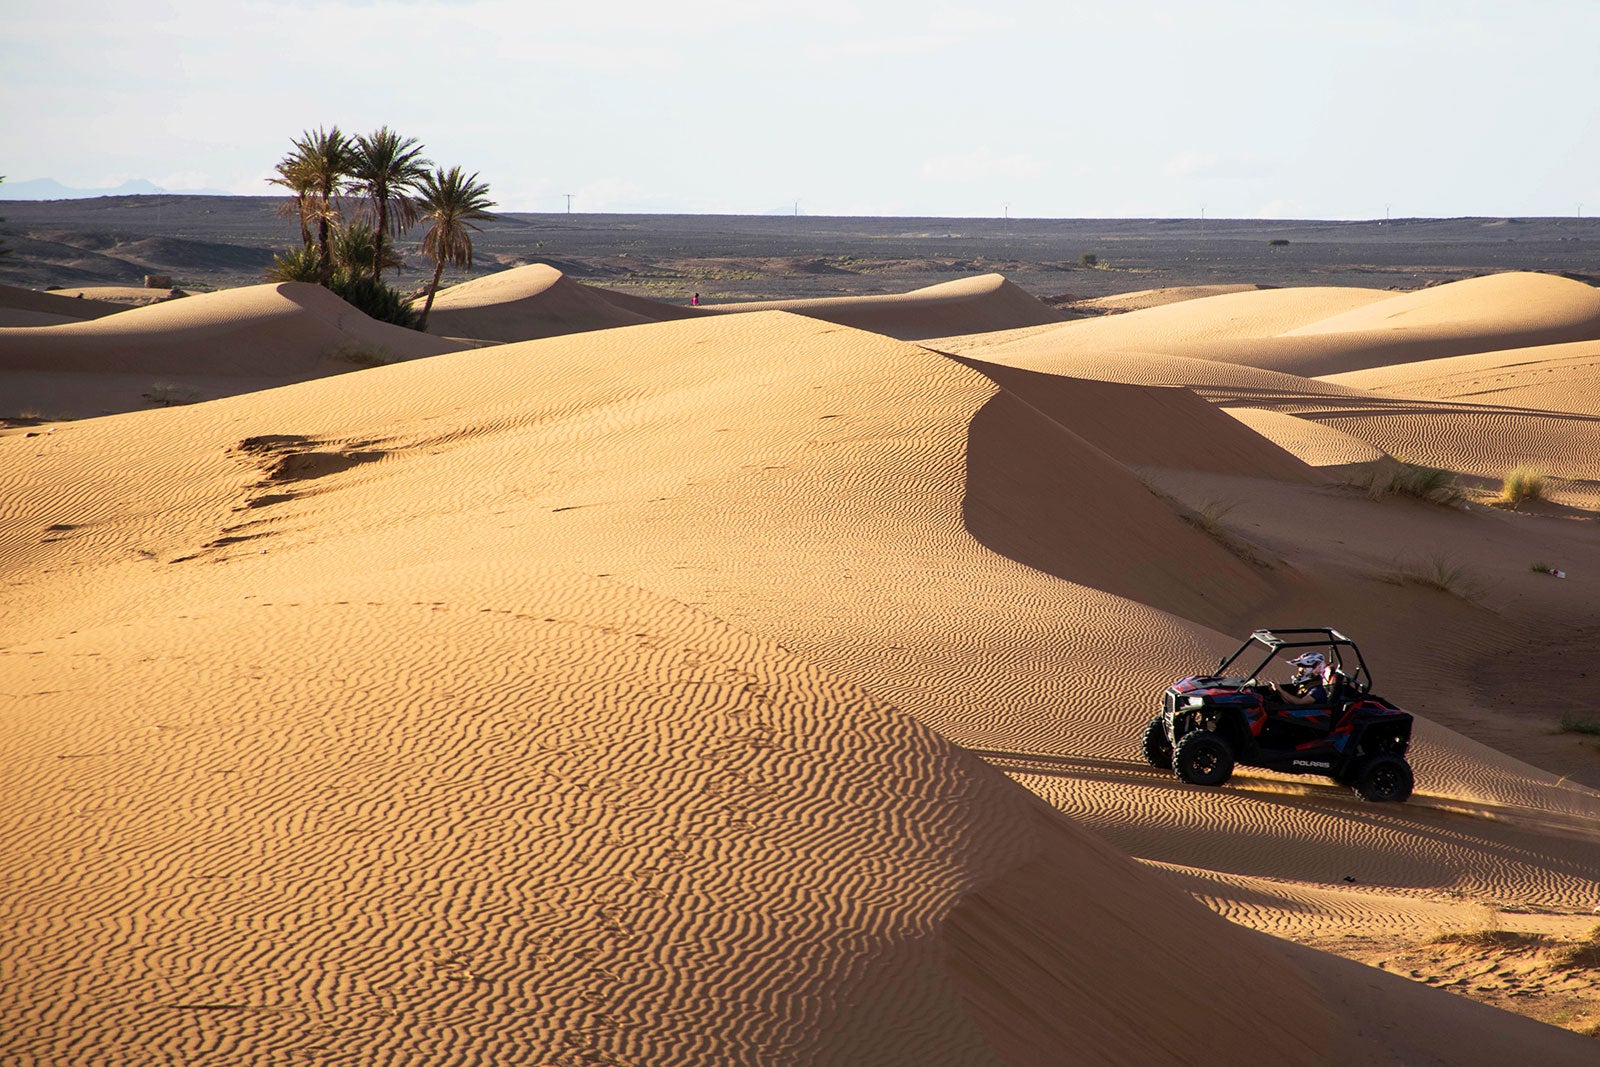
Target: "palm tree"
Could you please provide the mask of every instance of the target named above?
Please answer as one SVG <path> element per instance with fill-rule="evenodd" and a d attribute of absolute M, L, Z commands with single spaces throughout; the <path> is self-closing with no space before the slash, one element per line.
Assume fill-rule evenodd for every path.
<path fill-rule="evenodd" d="M 296 151 L 279 164 L 280 179 L 268 179 L 274 183 L 305 190 L 300 200 L 306 205 L 302 217 L 315 220 L 319 271 L 324 280 L 331 275 L 333 268 L 330 252 L 330 226 L 342 217 L 336 198 L 349 174 L 354 161 L 354 142 L 335 125 L 330 129 L 308 130 L 292 142 Z"/>
<path fill-rule="evenodd" d="M 445 264 L 468 267 L 472 265 L 473 246 L 470 231 L 480 230 L 471 222 L 493 218 L 486 210 L 495 204 L 489 198 L 488 184 L 479 182 L 477 172 L 467 177 L 458 165 L 447 171 L 441 167 L 421 178 L 417 204 L 420 220 L 430 225 L 422 243 L 422 252 L 433 259 L 435 266 L 426 301 L 416 328 L 425 332 L 427 320 Z"/>
<path fill-rule="evenodd" d="M 381 280 L 381 269 L 393 264 L 385 246 L 390 234 L 398 236 L 416 222 L 417 213 L 413 193 L 427 174 L 431 161 L 422 157 L 422 148 L 415 138 L 404 138 L 385 126 L 370 135 L 357 136 L 355 143 L 353 164 L 351 168 L 352 188 L 366 199 L 373 214 L 376 239 L 372 252 L 370 267 L 373 280 Z"/>

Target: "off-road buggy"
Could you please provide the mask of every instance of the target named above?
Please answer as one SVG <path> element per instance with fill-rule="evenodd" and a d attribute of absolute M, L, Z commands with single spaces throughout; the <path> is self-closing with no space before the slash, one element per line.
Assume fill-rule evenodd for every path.
<path fill-rule="evenodd" d="M 1237 762 L 1285 773 L 1325 775 L 1352 787 L 1358 796 L 1367 801 L 1406 801 L 1413 791 L 1413 773 L 1405 758 L 1414 718 L 1371 692 L 1371 675 L 1355 643 L 1332 628 L 1258 629 L 1210 674 L 1183 678 L 1164 692 L 1161 713 L 1149 722 L 1142 741 L 1143 755 L 1152 766 L 1173 771 L 1183 781 L 1199 785 L 1220 785 L 1228 780 Z M 1305 649 L 1322 652 L 1325 664 L 1316 679 L 1318 697 L 1310 704 L 1292 703 L 1280 685 L 1264 679 L 1287 674 L 1287 660 Z"/>

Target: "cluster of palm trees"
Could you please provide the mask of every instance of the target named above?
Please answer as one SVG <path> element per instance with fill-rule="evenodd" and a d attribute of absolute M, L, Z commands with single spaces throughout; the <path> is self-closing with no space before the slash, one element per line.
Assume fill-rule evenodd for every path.
<path fill-rule="evenodd" d="M 270 275 L 278 280 L 312 281 L 325 285 L 370 315 L 424 330 L 445 264 L 471 267 L 473 222 L 490 218 L 489 186 L 456 166 L 447 170 L 424 158 L 421 144 L 384 126 L 371 134 L 350 136 L 335 126 L 306 131 L 292 142 L 295 149 L 278 163 L 270 183 L 290 190 L 289 212 L 297 218 L 303 245 L 276 257 Z M 435 267 L 420 316 L 413 314 L 409 300 L 382 281 L 383 270 L 400 268 L 404 262 L 393 241 L 419 222 L 427 226 L 421 249 Z"/>

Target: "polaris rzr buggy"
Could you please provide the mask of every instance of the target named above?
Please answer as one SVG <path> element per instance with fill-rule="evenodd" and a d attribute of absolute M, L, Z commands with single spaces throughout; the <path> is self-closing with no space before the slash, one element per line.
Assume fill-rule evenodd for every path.
<path fill-rule="evenodd" d="M 1371 675 L 1356 644 L 1332 628 L 1258 629 L 1210 674 L 1183 678 L 1164 692 L 1161 714 L 1149 722 L 1143 738 L 1143 755 L 1152 766 L 1171 770 L 1186 783 L 1213 786 L 1227 782 L 1237 762 L 1289 774 L 1323 774 L 1350 787 L 1365 801 L 1406 801 L 1413 791 L 1413 773 L 1405 758 L 1414 718 L 1371 692 Z M 1320 653 L 1296 658 L 1302 674 L 1284 686 L 1263 679 L 1283 652 L 1290 655 L 1275 665 L 1281 675 L 1289 658 L 1304 649 Z M 1304 665 L 1323 661 L 1313 676 Z"/>

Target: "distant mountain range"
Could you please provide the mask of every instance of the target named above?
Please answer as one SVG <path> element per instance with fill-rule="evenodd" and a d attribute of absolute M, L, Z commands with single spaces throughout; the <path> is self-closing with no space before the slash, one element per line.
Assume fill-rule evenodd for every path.
<path fill-rule="evenodd" d="M 7 180 L 0 184 L 0 200 L 16 200 L 33 201 L 83 199 L 105 196 L 164 194 L 179 195 L 232 195 L 223 190 L 207 189 L 170 190 L 160 187 L 145 179 L 131 179 L 115 187 L 91 189 L 69 187 L 51 178 L 41 178 L 24 181 Z"/>

